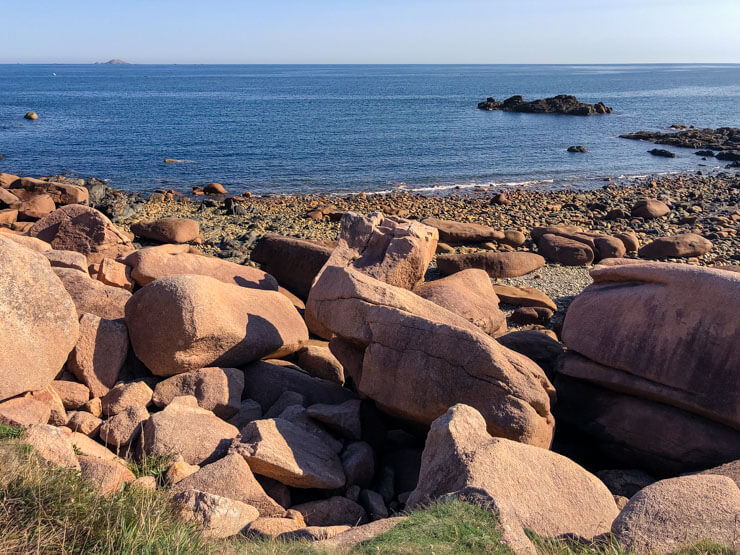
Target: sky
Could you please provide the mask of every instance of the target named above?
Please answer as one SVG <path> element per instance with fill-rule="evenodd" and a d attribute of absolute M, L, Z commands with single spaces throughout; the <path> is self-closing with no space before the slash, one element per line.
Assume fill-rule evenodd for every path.
<path fill-rule="evenodd" d="M 425 0 L 281 0 L 277 1 L 165 0 L 0 0 L 3 24 L 0 36 L 0 63 L 87 63 L 119 58 L 132 63 L 441 63 L 740 63 L 740 0 Z"/>

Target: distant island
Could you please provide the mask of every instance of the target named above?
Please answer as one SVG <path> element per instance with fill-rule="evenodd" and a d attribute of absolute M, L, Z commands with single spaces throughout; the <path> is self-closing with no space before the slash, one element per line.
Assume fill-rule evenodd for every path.
<path fill-rule="evenodd" d="M 127 62 L 119 59 L 112 59 L 106 62 L 95 62 L 96 65 L 131 65 Z"/>

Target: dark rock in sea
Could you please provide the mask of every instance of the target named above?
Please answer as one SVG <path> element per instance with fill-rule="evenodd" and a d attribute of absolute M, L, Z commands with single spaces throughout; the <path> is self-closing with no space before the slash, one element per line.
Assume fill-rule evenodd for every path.
<path fill-rule="evenodd" d="M 589 150 L 585 147 L 580 145 L 576 145 L 574 146 L 570 146 L 567 150 L 568 152 L 575 153 L 587 153 L 588 151 Z"/>
<path fill-rule="evenodd" d="M 696 155 L 704 157 L 714 157 L 715 155 L 713 151 L 709 150 L 700 150 L 695 152 Z"/>
<path fill-rule="evenodd" d="M 646 141 L 654 143 L 696 149 L 709 149 L 723 151 L 740 150 L 740 128 L 723 127 L 716 129 L 699 129 L 691 128 L 673 133 L 642 131 L 620 135 L 621 138 Z"/>
<path fill-rule="evenodd" d="M 658 148 L 647 151 L 652 155 L 657 156 L 669 158 L 675 158 L 676 154 L 670 151 L 663 149 L 656 149 Z"/>
<path fill-rule="evenodd" d="M 0 153 L 0 160 L 4 159 L 4 154 Z"/>
<path fill-rule="evenodd" d="M 719 160 L 740 161 L 740 149 L 736 150 L 724 151 L 717 154 L 716 157 Z"/>
<path fill-rule="evenodd" d="M 27 112 L 24 116 L 25 119 L 32 120 L 37 120 L 39 116 L 38 115 L 36 112 L 30 111 L 32 112 Z"/>
<path fill-rule="evenodd" d="M 670 129 L 682 130 L 690 128 L 689 127 L 689 126 L 685 124 L 677 123 L 675 123 L 670 126 Z"/>
<path fill-rule="evenodd" d="M 491 111 L 498 110 L 510 112 L 537 113 L 546 113 L 584 116 L 598 114 L 609 114 L 614 110 L 600 102 L 596 104 L 589 104 L 581 102 L 574 96 L 568 95 L 559 95 L 554 97 L 525 102 L 522 96 L 517 95 L 502 101 L 496 101 L 492 96 L 477 105 L 479 109 Z"/>

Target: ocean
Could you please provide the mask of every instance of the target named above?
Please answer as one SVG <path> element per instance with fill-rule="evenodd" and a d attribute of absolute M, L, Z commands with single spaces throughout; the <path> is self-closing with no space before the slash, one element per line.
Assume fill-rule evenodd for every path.
<path fill-rule="evenodd" d="M 515 187 L 598 187 L 607 179 L 719 168 L 717 160 L 703 161 L 690 150 L 665 147 L 679 154 L 675 159 L 657 158 L 646 153 L 654 145 L 618 138 L 619 134 L 641 130 L 663 130 L 677 122 L 702 127 L 740 126 L 740 65 L 439 65 L 297 66 L 261 65 L 0 65 L 0 171 L 26 175 L 69 175 L 109 179 L 114 186 L 141 191 L 169 188 L 188 192 L 192 186 L 218 181 L 234 193 L 249 191 L 254 194 L 383 191 L 405 184 L 409 190 L 442 191 L 476 186 Z M 480 111 L 476 104 L 490 96 L 501 100 L 519 93 L 527 100 L 569 93 L 588 103 L 602 101 L 615 109 L 611 115 L 585 117 Z M 590 151 L 584 155 L 565 152 L 570 145 L 585 145 Z M 27 110 L 39 113 L 37 122 L 22 119 Z M 178 163 L 164 163 L 165 158 L 178 159 Z"/>

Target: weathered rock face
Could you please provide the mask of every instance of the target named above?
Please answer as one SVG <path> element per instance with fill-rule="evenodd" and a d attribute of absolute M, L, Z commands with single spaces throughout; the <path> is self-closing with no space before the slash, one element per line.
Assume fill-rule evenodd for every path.
<path fill-rule="evenodd" d="M 54 268 L 54 272 L 59 278 L 75 304 L 79 316 L 88 313 L 109 320 L 116 320 L 124 317 L 124 308 L 131 296 L 131 293 L 121 288 L 108 286 L 99 281 L 91 279 L 88 275 L 77 270 L 62 268 Z"/>
<path fill-rule="evenodd" d="M 423 284 L 414 290 L 416 294 L 468 320 L 489 335 L 497 336 L 506 331 L 506 318 L 504 314 L 499 308 L 499 300 L 493 289 L 490 278 L 485 271 L 477 269 L 468 269 L 451 275 L 445 278 Z"/>
<path fill-rule="evenodd" d="M 268 496 L 255 478 L 250 468 L 241 455 L 231 453 L 215 462 L 204 466 L 196 472 L 178 482 L 172 489 L 174 493 L 184 492 L 192 489 L 232 499 L 256 507 L 262 517 L 282 516 L 286 510 Z"/>
<path fill-rule="evenodd" d="M 658 238 L 640 248 L 638 252 L 639 256 L 652 259 L 693 257 L 702 255 L 710 251 L 713 245 L 710 241 L 699 235 L 690 233 Z"/>
<path fill-rule="evenodd" d="M 31 394 L 27 394 L 26 396 L 13 398 L 0 402 L 0 422 L 8 425 L 25 427 L 34 425 L 45 424 L 49 422 L 52 410 L 48 403 L 33 398 Z"/>
<path fill-rule="evenodd" d="M 642 407 L 639 414 L 674 412 L 688 414 L 676 420 L 676 432 L 681 427 L 685 438 L 674 445 L 667 439 L 675 435 L 669 429 L 652 436 L 653 426 L 637 417 L 637 411 L 620 425 L 595 434 L 611 444 L 622 442 L 625 456 L 639 450 L 647 460 L 654 453 L 653 467 L 660 471 L 693 470 L 697 465 L 712 466 L 737 458 L 740 447 L 740 393 L 737 362 L 740 358 L 740 346 L 735 339 L 740 333 L 737 316 L 740 312 L 740 276 L 734 273 L 686 265 L 648 262 L 596 267 L 591 273 L 595 283 L 584 290 L 571 304 L 566 317 L 562 335 L 570 354 L 563 359 L 559 372 L 568 379 L 563 380 L 563 389 L 575 387 L 574 379 L 628 398 L 617 404 L 605 401 L 598 419 L 603 423 L 616 419 L 615 411 L 626 404 Z M 563 390 L 562 406 L 564 417 L 592 433 L 596 430 L 586 422 L 585 412 L 599 413 L 593 394 L 583 406 L 569 407 L 565 399 L 576 400 Z M 692 427 L 696 430 L 714 429 L 714 445 L 692 454 L 684 452 L 684 446 L 700 441 Z M 579 411 L 584 414 L 583 420 L 576 415 Z"/>
<path fill-rule="evenodd" d="M 296 359 L 299 367 L 313 376 L 342 385 L 344 384 L 345 380 L 343 367 L 336 357 L 331 352 L 326 342 L 323 346 L 312 342 L 296 353 Z"/>
<path fill-rule="evenodd" d="M 261 270 L 248 266 L 244 266 L 213 257 L 192 253 L 188 245 L 164 245 L 138 250 L 126 257 L 124 262 L 132 268 L 131 273 L 132 278 L 140 285 L 146 285 L 154 281 L 165 277 L 188 274 L 193 275 L 208 276 L 227 284 L 237 285 L 242 287 L 277 291 L 278 287 L 277 281 L 273 277 Z"/>
<path fill-rule="evenodd" d="M 437 230 L 420 223 L 393 217 L 386 217 L 377 212 L 365 217 L 348 211 L 342 216 L 339 243 L 325 266 L 350 266 L 359 271 L 378 280 L 405 289 L 411 289 L 422 282 L 426 271 L 435 253 L 438 237 Z"/>
<path fill-rule="evenodd" d="M 69 356 L 67 368 L 83 383 L 89 388 L 93 397 L 101 397 L 107 394 L 117 381 L 121 369 L 124 365 L 129 348 L 129 344 L 127 328 L 123 320 L 106 320 L 92 314 L 83 314 L 79 321 L 80 329 L 79 339 Z"/>
<path fill-rule="evenodd" d="M 437 267 L 445 276 L 468 269 L 475 268 L 483 270 L 492 278 L 515 277 L 525 275 L 538 269 L 546 264 L 544 258 L 537 254 L 526 252 L 475 252 L 477 253 L 441 255 L 437 257 Z"/>
<path fill-rule="evenodd" d="M 253 421 L 242 430 L 242 442 L 236 448 L 245 459 L 254 473 L 272 478 L 286 485 L 299 488 L 336 489 L 345 485 L 345 477 L 341 463 L 336 453 L 325 444 L 290 421 L 280 418 Z"/>
<path fill-rule="evenodd" d="M 48 194 L 58 204 L 87 204 L 89 197 L 88 191 L 85 187 L 64 183 L 54 182 L 28 177 L 20 177 L 10 185 L 11 190 L 17 190 L 21 189 L 36 194 Z"/>
<path fill-rule="evenodd" d="M 254 507 L 232 499 L 194 490 L 189 490 L 176 494 L 172 499 L 172 504 L 178 517 L 187 522 L 197 522 L 203 530 L 203 535 L 207 537 L 227 538 L 238 534 L 259 516 L 259 511 Z"/>
<path fill-rule="evenodd" d="M 353 269 L 327 265 L 311 291 L 307 307 L 324 327 L 337 336 L 348 350 L 356 352 L 355 363 L 348 363 L 332 348 L 351 376 L 359 392 L 375 401 L 379 408 L 393 415 L 415 422 L 428 425 L 452 405 L 461 402 L 472 405 L 482 412 L 492 434 L 546 447 L 550 444 L 554 422 L 549 410 L 553 389 L 542 370 L 530 360 L 501 346 L 468 321 L 410 292 L 382 283 Z"/>
<path fill-rule="evenodd" d="M 674 553 L 703 541 L 715 542 L 732 549 L 738 547 L 740 503 L 740 490 L 730 478 L 713 475 L 696 475 L 663 480 L 648 486 L 635 494 L 612 525 L 612 531 L 622 548 L 637 553 Z"/>
<path fill-rule="evenodd" d="M 477 224 L 443 220 L 436 218 L 427 218 L 421 222 L 428 226 L 436 228 L 439 233 L 439 241 L 451 245 L 470 243 L 479 243 L 493 241 L 500 241 L 505 239 L 504 233 L 487 226 Z"/>
<path fill-rule="evenodd" d="M 145 452 L 152 455 L 171 455 L 180 454 L 187 463 L 201 465 L 218 459 L 226 454 L 233 438 L 239 433 L 238 429 L 222 420 L 209 411 L 198 407 L 195 397 L 178 397 L 162 411 L 154 414 L 146 422 L 143 429 L 142 446 Z"/>
<path fill-rule="evenodd" d="M 67 356 L 74 346 L 80 332 L 74 303 L 53 271 L 47 259 L 42 255 L 25 248 L 0 236 L 0 331 L 0 400 L 8 399 L 26 391 L 44 389 L 62 369 Z"/>
<path fill-rule="evenodd" d="M 132 225 L 131 230 L 136 236 L 164 243 L 186 243 L 197 240 L 200 234 L 199 225 L 197 221 L 191 219 L 181 218 L 162 218 L 157 220 L 142 221 Z"/>
<path fill-rule="evenodd" d="M 594 104 L 581 103 L 574 95 L 560 95 L 553 97 L 531 101 L 524 101 L 522 96 L 516 95 L 502 101 L 497 101 L 491 97 L 477 105 L 479 109 L 490 111 L 499 110 L 510 112 L 559 114 L 585 116 L 597 114 L 609 114 L 614 110 L 601 102 Z"/>
<path fill-rule="evenodd" d="M 287 298 L 276 291 L 267 291 L 230 285 L 208 276 L 185 275 L 159 279 L 138 291 L 126 305 L 126 319 L 133 348 L 137 356 L 155 375 L 170 376 L 191 370 L 214 366 L 229 367 L 240 366 L 274 353 L 286 355 L 296 351 L 308 340 L 308 332 L 301 317 Z"/>
<path fill-rule="evenodd" d="M 92 456 L 80 456 L 79 459 L 81 470 L 81 477 L 88 482 L 102 495 L 111 495 L 120 491 L 123 484 L 133 482 L 135 478 L 134 474 L 124 465 L 114 461 L 106 460 Z"/>
<path fill-rule="evenodd" d="M 133 250 L 132 242 L 104 215 L 95 209 L 78 204 L 71 204 L 62 207 L 36 222 L 29 231 L 29 235 L 43 240 L 51 244 L 54 249 L 63 250 L 72 250 L 86 255 L 90 263 L 100 262 L 104 257 L 113 258 Z"/>
<path fill-rule="evenodd" d="M 333 248 L 317 242 L 271 234 L 260 237 L 250 255 L 251 260 L 260 264 L 261 268 L 277 279 L 279 283 L 303 299 L 307 297 L 314 279 L 331 255 Z"/>
<path fill-rule="evenodd" d="M 345 497 L 335 496 L 328 499 L 309 502 L 294 506 L 292 509 L 299 512 L 303 516 L 305 523 L 309 526 L 330 526 L 345 525 L 354 526 L 363 523 L 366 519 L 365 511 L 361 506 Z"/>
<path fill-rule="evenodd" d="M 153 397 L 153 403 L 159 407 L 167 406 L 174 398 L 185 395 L 193 395 L 197 400 L 200 407 L 214 412 L 219 417 L 226 420 L 235 415 L 241 407 L 241 396 L 244 389 L 244 372 L 238 369 L 213 367 L 195 370 L 171 377 L 157 384 Z"/>
<path fill-rule="evenodd" d="M 541 535 L 552 537 L 567 534 L 590 538 L 609 531 L 610 525 L 619 512 L 612 495 L 600 480 L 570 460 L 551 451 L 503 439 L 493 438 L 486 432 L 486 424 L 479 412 L 468 406 L 456 405 L 435 421 L 427 438 L 418 486 L 408 499 L 407 509 L 451 493 L 463 495 L 468 492 L 474 492 L 491 501 L 504 527 L 517 527 L 529 529 Z"/>

